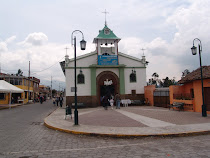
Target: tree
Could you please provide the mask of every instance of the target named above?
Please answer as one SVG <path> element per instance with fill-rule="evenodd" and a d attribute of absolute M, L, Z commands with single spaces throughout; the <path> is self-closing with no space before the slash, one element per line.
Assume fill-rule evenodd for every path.
<path fill-rule="evenodd" d="M 187 69 L 185 69 L 182 73 L 182 78 L 186 76 L 186 75 L 190 73 L 191 72 Z"/>
<path fill-rule="evenodd" d="M 17 71 L 16 76 L 23 76 L 23 73 L 21 69 L 18 69 L 18 73 Z"/>
<path fill-rule="evenodd" d="M 169 87 L 171 85 L 175 85 L 176 83 L 175 78 L 171 79 L 169 79 L 169 77 L 164 78 L 166 79 L 161 79 L 164 81 L 161 82 L 161 86 L 164 87 Z"/>
<path fill-rule="evenodd" d="M 53 89 L 52 90 L 52 95 L 53 97 L 57 95 L 57 90 Z"/>
<path fill-rule="evenodd" d="M 150 79 L 149 80 L 149 85 L 151 85 L 155 84 L 157 88 L 157 85 L 159 81 L 158 77 L 160 76 L 156 73 L 156 72 L 152 74 L 152 78 Z"/>
<path fill-rule="evenodd" d="M 156 80 L 157 80 L 159 76 L 156 72 L 154 73 L 153 73 L 152 77 Z"/>
<path fill-rule="evenodd" d="M 156 89 L 158 87 L 169 87 L 171 85 L 176 85 L 177 81 L 176 83 L 175 78 L 174 76 L 173 79 L 169 79 L 169 77 L 165 77 L 167 78 L 161 80 L 160 78 L 159 80 L 159 76 L 156 72 L 152 74 L 152 78 L 150 79 L 149 80 L 148 85 L 156 85 Z"/>

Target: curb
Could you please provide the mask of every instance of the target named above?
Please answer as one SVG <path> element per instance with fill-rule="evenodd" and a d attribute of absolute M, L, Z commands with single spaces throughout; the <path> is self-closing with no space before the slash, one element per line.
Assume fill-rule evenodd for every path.
<path fill-rule="evenodd" d="M 12 106 L 8 106 L 0 107 L 0 110 L 8 109 L 12 108 L 16 108 L 16 107 L 24 105 L 25 104 L 17 104 L 19 105 Z"/>
<path fill-rule="evenodd" d="M 167 137 L 184 137 L 191 136 L 206 135 L 210 134 L 210 131 L 200 131 L 190 132 L 174 133 L 170 133 L 156 134 L 152 134 L 148 135 L 142 134 L 133 135 L 125 134 L 114 134 L 98 133 L 82 132 L 79 131 L 69 130 L 64 129 L 55 127 L 46 123 L 47 116 L 44 120 L 44 124 L 47 128 L 62 132 L 78 135 L 95 136 L 105 137 L 118 138 L 137 138 L 152 137 L 156 137 L 160 138 Z"/>

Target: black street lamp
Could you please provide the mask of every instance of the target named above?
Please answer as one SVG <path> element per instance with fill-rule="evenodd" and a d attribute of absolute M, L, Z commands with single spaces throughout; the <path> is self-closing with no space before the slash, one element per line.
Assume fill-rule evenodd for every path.
<path fill-rule="evenodd" d="M 207 112 L 205 103 L 204 102 L 204 94 L 203 81 L 202 66 L 201 55 L 202 47 L 201 40 L 197 38 L 196 37 L 193 41 L 193 47 L 191 48 L 193 56 L 194 55 L 198 54 L 197 53 L 197 47 L 194 46 L 194 41 L 197 40 L 201 43 L 199 45 L 198 43 L 199 54 L 200 64 L 201 78 L 202 92 L 202 102 L 203 100 L 202 109 L 202 116 L 205 117 L 207 116 Z"/>
<path fill-rule="evenodd" d="M 82 41 L 81 39 L 80 44 L 81 50 L 85 50 L 86 46 L 86 41 L 84 39 L 83 33 L 79 30 L 75 30 L 74 32 L 73 30 L 71 37 L 72 45 L 74 45 L 74 67 L 75 75 L 74 73 L 75 77 L 74 76 L 75 80 L 75 88 L 74 86 L 75 94 L 75 104 L 74 119 L 75 125 L 78 125 L 78 117 L 77 102 L 77 91 L 76 76 L 76 37 L 75 35 L 73 39 L 73 33 L 78 32 L 80 32 L 82 35 Z"/>

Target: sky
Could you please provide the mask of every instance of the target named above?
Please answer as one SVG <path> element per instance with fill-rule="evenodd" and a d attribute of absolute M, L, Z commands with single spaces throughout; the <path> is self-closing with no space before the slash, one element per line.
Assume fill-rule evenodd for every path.
<path fill-rule="evenodd" d="M 199 67 L 199 55 L 193 56 L 190 49 L 193 45 L 193 41 L 196 37 L 201 40 L 202 48 L 202 65 L 210 65 L 210 13 L 210 0 L 204 0 L 114 0 L 99 1 L 97 0 L 79 0 L 75 1 L 71 0 L 0 0 L 0 65 L 2 73 L 16 74 L 19 68 L 22 70 L 24 76 L 28 76 L 29 64 L 30 60 L 30 69 L 31 75 L 40 79 L 42 84 L 49 86 L 52 78 L 53 89 L 65 89 L 65 77 L 60 67 L 59 62 L 64 60 L 67 46 L 67 53 L 72 59 L 74 56 L 74 51 L 71 42 L 71 35 L 74 30 L 81 30 L 87 43 L 87 47 L 84 52 L 77 48 L 77 56 L 92 52 L 96 46 L 92 43 L 94 38 L 98 36 L 99 30 L 103 29 L 105 21 L 105 14 L 101 13 L 106 10 L 108 13 L 106 17 L 108 26 L 121 40 L 119 43 L 119 51 L 123 53 L 142 59 L 143 51 L 141 50 L 143 47 L 146 59 L 149 63 L 147 67 L 147 82 L 154 72 L 158 73 L 161 80 L 166 77 L 175 78 L 176 81 L 180 80 L 182 73 L 185 69 L 192 71 Z M 80 34 L 76 34 L 78 42 L 82 39 Z M 199 41 L 195 40 L 195 46 L 198 47 Z"/>

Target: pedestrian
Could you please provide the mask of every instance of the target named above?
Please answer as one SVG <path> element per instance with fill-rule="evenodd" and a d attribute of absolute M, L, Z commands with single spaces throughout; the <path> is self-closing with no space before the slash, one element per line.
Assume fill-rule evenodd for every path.
<path fill-rule="evenodd" d="M 113 110 L 114 100 L 111 96 L 111 100 L 110 98 L 109 102 L 111 106 L 111 110 L 112 108 Z"/>
<path fill-rule="evenodd" d="M 55 105 L 55 98 L 53 96 L 53 105 Z"/>
<path fill-rule="evenodd" d="M 40 102 L 42 105 L 43 101 L 43 96 L 40 96 Z"/>
<path fill-rule="evenodd" d="M 108 98 L 109 100 L 108 95 L 105 95 L 103 99 L 103 101 L 104 109 L 107 110 L 109 102 L 108 100 Z"/>
<path fill-rule="evenodd" d="M 104 107 L 104 103 L 103 100 L 105 96 L 101 96 L 100 101 L 102 106 Z"/>
<path fill-rule="evenodd" d="M 60 103 L 60 107 L 62 107 L 63 103 L 63 97 L 61 95 L 59 98 Z"/>
<path fill-rule="evenodd" d="M 119 94 L 117 93 L 115 96 L 116 105 L 116 109 L 120 109 L 120 101 L 121 99 Z"/>
<path fill-rule="evenodd" d="M 11 104 L 15 103 L 14 102 L 14 98 L 12 96 L 11 100 Z"/>
<path fill-rule="evenodd" d="M 56 100 L 56 104 L 58 107 L 59 98 L 57 95 Z"/>

